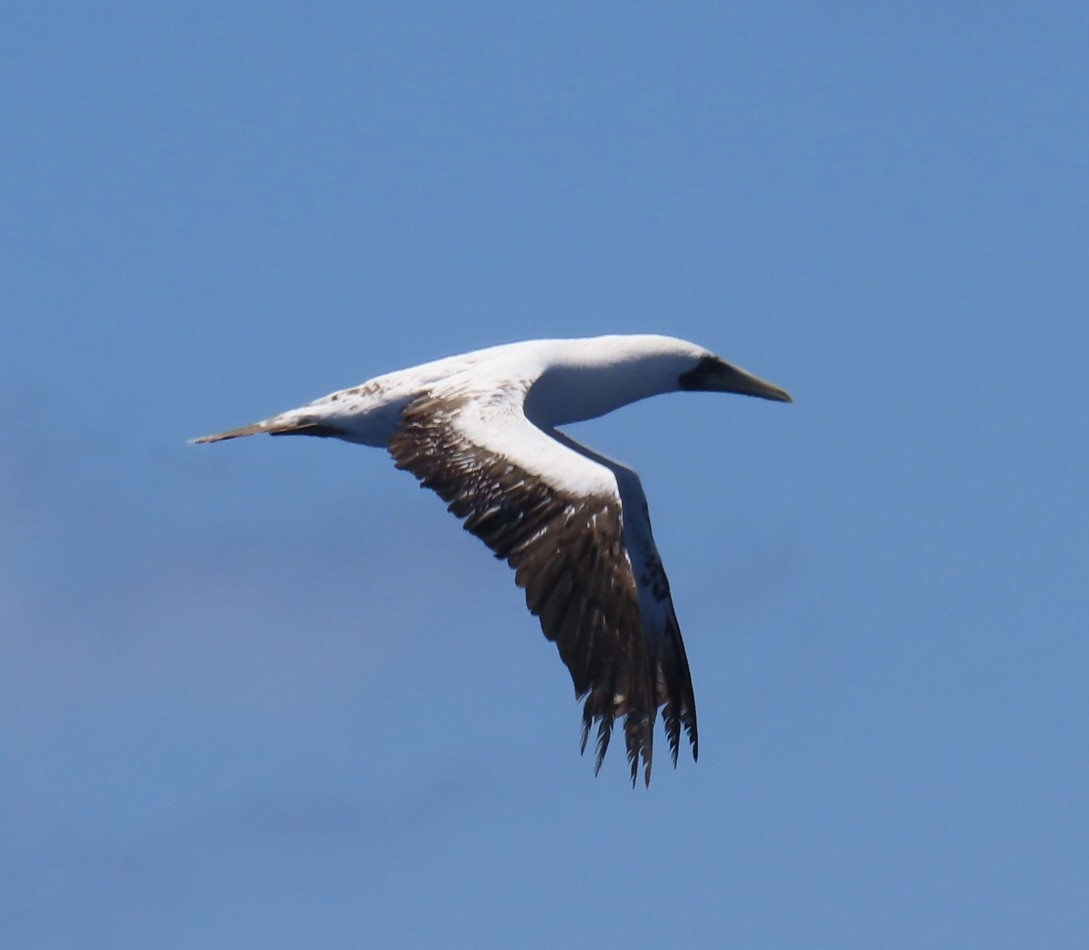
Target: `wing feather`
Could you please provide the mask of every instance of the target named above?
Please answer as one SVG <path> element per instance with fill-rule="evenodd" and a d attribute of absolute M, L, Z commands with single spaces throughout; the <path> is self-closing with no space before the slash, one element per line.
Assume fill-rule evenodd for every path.
<path fill-rule="evenodd" d="M 686 652 L 672 601 L 669 583 L 652 534 L 647 500 L 637 473 L 628 467 L 585 446 L 563 433 L 555 433 L 556 439 L 572 450 L 608 468 L 614 475 L 625 513 L 625 541 L 638 589 L 648 662 L 655 673 L 655 704 L 661 707 L 666 734 L 673 764 L 677 765 L 682 729 L 688 739 L 694 759 L 698 759 L 698 731 L 693 687 Z"/>
<path fill-rule="evenodd" d="M 681 721 L 694 739 L 695 721 L 686 661 L 678 667 L 675 648 L 663 667 L 656 637 L 647 637 L 641 613 L 645 607 L 625 534 L 625 501 L 615 471 L 598 458 L 570 448 L 565 437 L 538 429 L 521 411 L 524 389 L 501 401 L 495 395 L 431 392 L 409 405 L 388 449 L 396 465 L 413 473 L 424 487 L 434 490 L 468 529 L 514 569 L 516 583 L 524 590 L 528 609 L 538 617 L 545 637 L 555 643 L 583 705 L 582 750 L 596 723 L 595 773 L 601 767 L 616 718 L 623 717 L 626 748 L 633 785 L 642 761 L 645 782 L 649 784 L 656 707 L 666 703 L 666 731 L 675 763 Z M 678 630 L 675 640 L 684 658 Z"/>

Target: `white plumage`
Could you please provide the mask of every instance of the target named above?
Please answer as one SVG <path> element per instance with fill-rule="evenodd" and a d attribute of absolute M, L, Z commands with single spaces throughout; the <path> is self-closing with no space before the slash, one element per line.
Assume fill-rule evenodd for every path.
<path fill-rule="evenodd" d="M 616 717 L 622 717 L 633 784 L 641 761 L 649 784 L 655 716 L 661 706 L 674 766 L 683 728 L 696 758 L 698 745 L 695 705 L 689 669 L 666 578 L 652 535 L 645 496 L 636 472 L 577 443 L 555 427 L 595 417 L 649 396 L 681 390 L 734 392 L 789 403 L 788 393 L 727 363 L 701 347 L 671 337 L 639 335 L 512 343 L 440 360 L 382 376 L 246 427 L 193 440 L 213 442 L 259 433 L 331 437 L 387 449 L 398 467 L 411 471 L 425 487 L 434 489 L 470 530 L 513 567 L 528 604 L 571 673 L 577 696 L 584 697 L 582 748 L 593 724 L 597 725 L 596 770 L 600 768 Z"/>

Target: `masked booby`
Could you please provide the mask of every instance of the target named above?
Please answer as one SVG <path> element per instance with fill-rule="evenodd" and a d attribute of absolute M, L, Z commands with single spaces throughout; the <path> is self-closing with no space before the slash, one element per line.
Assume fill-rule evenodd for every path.
<path fill-rule="evenodd" d="M 616 718 L 622 717 L 633 786 L 642 762 L 645 783 L 649 785 L 655 717 L 660 706 L 674 767 L 684 729 L 694 761 L 699 754 L 696 713 L 690 672 L 665 573 L 651 531 L 646 498 L 636 472 L 558 432 L 558 426 L 594 418 L 641 399 L 673 391 L 716 391 L 791 403 L 789 393 L 730 364 L 695 344 L 666 336 L 620 335 L 585 339 L 536 340 L 497 346 L 383 375 L 254 424 L 192 440 L 204 444 L 260 433 L 328 437 L 387 449 L 396 464 L 438 494 L 465 526 L 509 565 L 546 637 L 555 643 L 583 704 L 581 750 L 597 724 L 595 775 L 600 769 Z"/>

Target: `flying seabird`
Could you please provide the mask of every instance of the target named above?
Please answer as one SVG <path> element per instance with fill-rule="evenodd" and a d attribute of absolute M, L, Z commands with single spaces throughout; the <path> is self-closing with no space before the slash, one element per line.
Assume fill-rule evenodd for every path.
<path fill-rule="evenodd" d="M 655 717 L 661 706 L 667 741 L 676 767 L 682 727 L 688 737 L 694 761 L 698 755 L 696 711 L 689 668 L 666 577 L 652 534 L 645 494 L 635 471 L 575 441 L 556 427 L 601 416 L 626 404 L 673 391 L 716 391 L 791 403 L 789 393 L 732 365 L 696 344 L 665 336 L 619 335 L 585 339 L 536 340 L 497 346 L 387 374 L 248 426 L 194 439 L 199 444 L 258 434 L 330 437 L 387 449 L 398 468 L 409 470 L 425 488 L 433 489 L 470 531 L 513 568 L 531 613 L 538 617 L 545 637 L 554 642 L 583 703 L 581 751 L 594 724 L 598 725 L 595 774 L 600 770 L 615 719 L 622 717 L 633 786 L 641 763 L 649 786 Z"/>

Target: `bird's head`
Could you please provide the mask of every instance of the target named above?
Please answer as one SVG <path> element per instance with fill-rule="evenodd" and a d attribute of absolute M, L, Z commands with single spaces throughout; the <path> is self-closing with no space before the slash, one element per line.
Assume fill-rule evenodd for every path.
<path fill-rule="evenodd" d="M 539 425 L 562 425 L 598 417 L 625 405 L 656 395 L 679 391 L 713 391 L 737 393 L 786 402 L 793 401 L 784 390 L 727 363 L 704 348 L 677 338 L 654 335 L 615 335 L 595 338 L 535 343 L 551 362 L 533 385 L 526 399 L 526 411 Z"/>
<path fill-rule="evenodd" d="M 683 391 L 700 391 L 723 392 L 747 395 L 775 401 L 792 402 L 792 397 L 784 389 L 757 377 L 731 364 L 710 353 L 698 357 L 693 367 L 681 373 L 678 379 L 678 388 Z"/>

